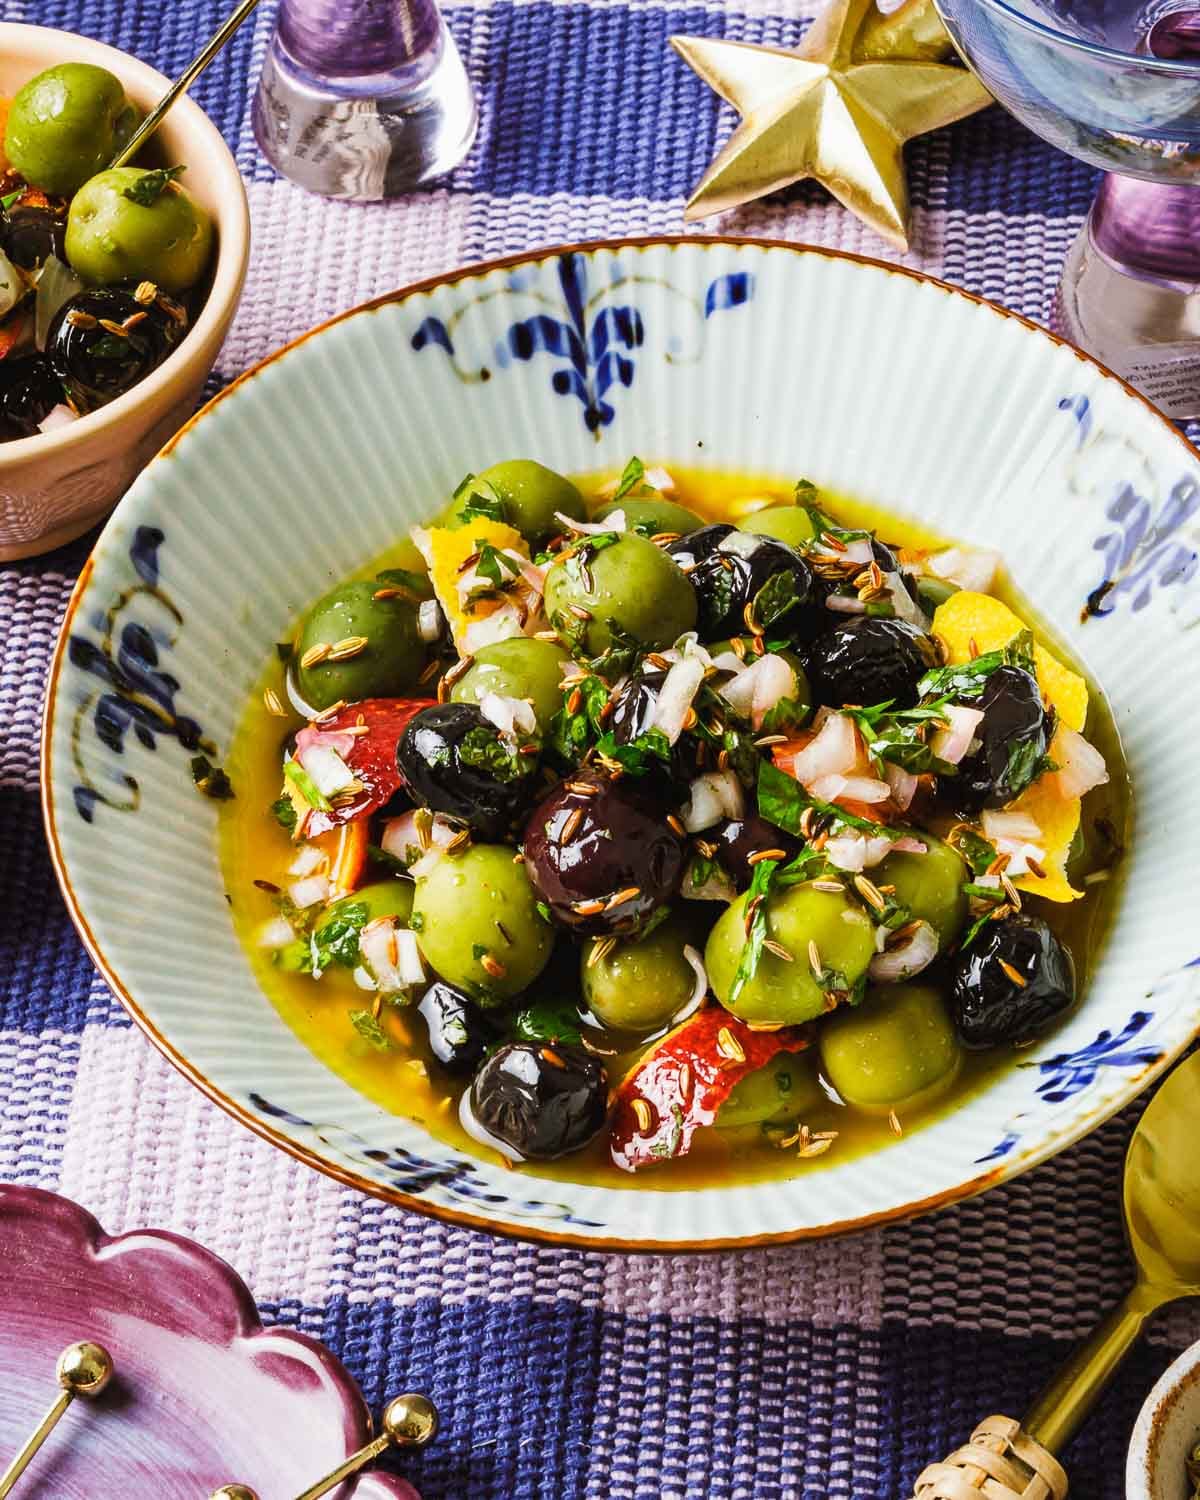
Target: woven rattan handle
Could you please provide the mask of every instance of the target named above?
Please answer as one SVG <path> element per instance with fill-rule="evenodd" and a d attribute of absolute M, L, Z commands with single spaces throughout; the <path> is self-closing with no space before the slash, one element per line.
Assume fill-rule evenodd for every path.
<path fill-rule="evenodd" d="M 1069 1490 L 1066 1473 L 1053 1455 L 1025 1432 L 1019 1422 L 1007 1417 L 993 1416 L 978 1425 L 969 1442 L 944 1461 L 929 1465 L 916 1480 L 914 1500 L 1065 1500 Z"/>

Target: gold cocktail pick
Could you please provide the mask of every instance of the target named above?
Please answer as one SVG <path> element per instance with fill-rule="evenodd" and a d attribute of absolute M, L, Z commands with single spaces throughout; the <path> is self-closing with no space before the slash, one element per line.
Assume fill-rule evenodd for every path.
<path fill-rule="evenodd" d="M 131 161 L 159 125 L 167 112 L 179 96 L 187 91 L 196 79 L 209 65 L 257 6 L 260 0 L 241 0 L 237 7 L 209 39 L 146 117 L 127 143 L 109 164 L 110 168 L 120 167 Z"/>
<path fill-rule="evenodd" d="M 384 1409 L 379 1434 L 314 1485 L 304 1490 L 297 1500 L 318 1500 L 393 1446 L 404 1448 L 422 1447 L 432 1441 L 437 1432 L 439 1420 L 436 1407 L 426 1396 L 416 1393 L 407 1393 L 395 1397 Z M 239 1484 L 228 1484 L 214 1492 L 209 1500 L 259 1500 L 256 1491 Z"/>
<path fill-rule="evenodd" d="M 60 1355 L 56 1365 L 56 1376 L 61 1390 L 31 1436 L 0 1477 L 0 1500 L 8 1496 L 57 1423 L 77 1396 L 95 1398 L 105 1389 L 113 1373 L 113 1362 L 107 1351 L 98 1344 L 85 1341 L 70 1346 Z"/>

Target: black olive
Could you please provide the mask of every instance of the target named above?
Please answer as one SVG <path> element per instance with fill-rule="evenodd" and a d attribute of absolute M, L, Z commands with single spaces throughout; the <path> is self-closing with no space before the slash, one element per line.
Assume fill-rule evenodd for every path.
<path fill-rule="evenodd" d="M 850 704 L 867 707 L 892 699 L 898 707 L 913 707 L 918 700 L 918 682 L 926 672 L 940 663 L 934 640 L 908 623 L 893 618 L 858 615 L 845 618 L 813 643 L 806 662 L 811 684 L 818 702 L 835 707 Z"/>
<path fill-rule="evenodd" d="M 420 711 L 407 725 L 397 747 L 397 765 L 414 802 L 466 823 L 485 839 L 500 839 L 526 810 L 540 783 L 535 775 L 539 757 L 505 743 L 498 730 L 475 704 L 446 703 Z"/>
<path fill-rule="evenodd" d="M 667 674 L 663 669 L 643 665 L 625 684 L 614 701 L 607 727 L 618 745 L 629 745 L 652 729 L 660 691 Z M 681 788 L 690 771 L 694 774 L 693 750 L 680 737 L 671 748 L 666 762 L 654 755 L 644 757 L 644 762 L 652 783 L 674 802 L 680 800 L 675 788 Z"/>
<path fill-rule="evenodd" d="M 1074 972 L 1070 957 L 1044 920 L 1023 913 L 986 924 L 971 947 L 957 957 L 951 977 L 951 1000 L 956 1025 L 964 1046 L 982 1048 L 1003 1043 L 1020 1044 L 1031 1040 L 1075 1002 Z"/>
<path fill-rule="evenodd" d="M 63 386 L 50 362 L 42 355 L 35 355 L 0 360 L 0 442 L 36 435 L 42 421 L 54 407 L 65 401 Z"/>
<path fill-rule="evenodd" d="M 727 820 L 704 832 L 702 838 L 716 846 L 716 859 L 740 890 L 751 882 L 754 867 L 749 861 L 752 855 L 766 849 L 783 850 L 786 858 L 794 856 L 801 849 L 801 841 L 755 814 L 750 814 L 743 819 Z"/>
<path fill-rule="evenodd" d="M 1005 665 L 992 672 L 978 697 L 968 700 L 969 706 L 982 710 L 984 717 L 974 732 L 981 746 L 960 760 L 956 775 L 939 778 L 938 798 L 961 813 L 975 813 L 981 809 L 1002 807 L 1015 798 L 1032 780 L 1047 749 L 1053 726 L 1042 702 L 1040 690 L 1035 677 L 1023 668 Z"/>
<path fill-rule="evenodd" d="M 824 622 L 813 573 L 803 556 L 795 549 L 774 538 L 713 525 L 669 545 L 668 550 L 687 571 L 699 604 L 699 633 L 706 642 L 742 633 L 750 624 L 746 613 L 766 584 L 782 575 L 781 588 L 790 590 L 793 602 L 775 618 L 758 621 L 776 634 L 793 638 L 808 637 Z M 710 534 L 724 530 L 713 545 Z"/>
<path fill-rule="evenodd" d="M 663 806 L 626 777 L 616 782 L 591 772 L 579 772 L 558 785 L 531 813 L 524 839 L 525 864 L 532 884 L 557 921 L 583 935 L 625 935 L 639 931 L 650 916 L 678 889 L 684 862 L 684 840 L 668 822 Z"/>
<path fill-rule="evenodd" d="M 607 1116 L 607 1079 L 604 1069 L 594 1058 L 561 1046 L 535 1042 L 513 1042 L 502 1047 L 482 1065 L 471 1084 L 468 1101 L 472 1115 L 485 1130 L 523 1158 L 552 1159 L 582 1148 L 602 1130 Z"/>
<path fill-rule="evenodd" d="M 92 409 L 113 400 L 137 384 L 170 354 L 186 332 L 186 315 L 181 307 L 160 294 L 154 302 L 143 305 L 128 289 L 103 288 L 81 292 L 64 303 L 48 327 L 47 352 L 81 409 Z"/>
<path fill-rule="evenodd" d="M 458 1074 L 473 1071 L 484 1058 L 488 1048 L 497 1040 L 497 1033 L 480 1007 L 458 989 L 441 980 L 436 980 L 425 992 L 416 1006 L 416 1012 L 425 1022 L 429 1051 L 447 1073 Z"/>
<path fill-rule="evenodd" d="M 66 263 L 65 240 L 67 214 L 66 205 L 52 207 L 18 204 L 12 208 L 0 223 L 0 243 L 9 260 L 21 269 L 34 270 L 52 256 Z"/>

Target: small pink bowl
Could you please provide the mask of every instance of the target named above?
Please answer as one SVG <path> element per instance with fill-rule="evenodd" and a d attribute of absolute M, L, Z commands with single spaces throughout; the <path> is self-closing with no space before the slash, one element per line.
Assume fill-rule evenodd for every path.
<path fill-rule="evenodd" d="M 149 459 L 190 418 L 238 305 L 246 273 L 250 235 L 247 198 L 238 168 L 220 133 L 195 102 L 185 97 L 175 103 L 156 136 L 167 159 L 187 165 L 186 187 L 211 214 L 217 229 L 217 254 L 212 285 L 201 312 L 179 348 L 150 376 L 106 407 L 54 432 L 0 444 L 0 562 L 37 554 L 72 540 L 102 518 L 114 505 Z M 104 66 L 122 81 L 130 97 L 145 110 L 158 101 L 169 82 L 153 68 L 105 44 L 57 29 L 0 22 L 0 96 L 9 97 L 29 79 L 57 62 L 77 61 Z"/>

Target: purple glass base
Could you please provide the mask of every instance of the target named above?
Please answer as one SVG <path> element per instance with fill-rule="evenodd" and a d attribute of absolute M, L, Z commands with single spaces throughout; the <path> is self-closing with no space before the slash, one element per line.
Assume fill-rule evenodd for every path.
<path fill-rule="evenodd" d="M 1153 183 L 1111 175 L 1105 177 L 1090 213 L 1066 260 L 1055 309 L 1055 322 L 1061 332 L 1147 396 L 1168 416 L 1182 421 L 1200 416 L 1200 186 Z"/>

